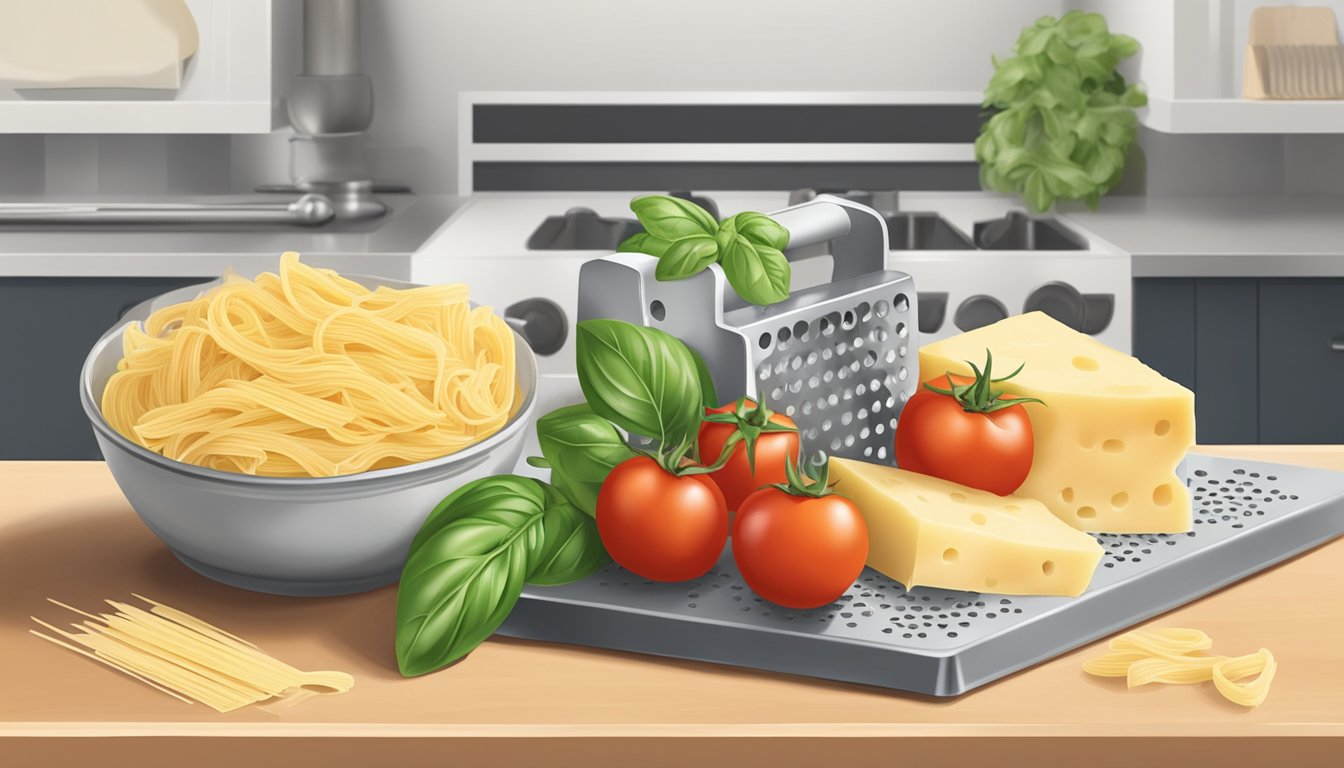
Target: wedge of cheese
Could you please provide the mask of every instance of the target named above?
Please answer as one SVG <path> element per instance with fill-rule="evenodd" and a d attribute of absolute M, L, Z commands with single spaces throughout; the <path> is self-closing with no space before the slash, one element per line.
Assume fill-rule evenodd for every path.
<path fill-rule="evenodd" d="M 1026 404 L 1032 425 L 1035 445 L 1032 471 L 1016 493 L 1042 501 L 1059 519 L 1083 531 L 1123 533 L 1169 533 L 1190 531 L 1192 521 L 1190 495 L 1175 470 L 1195 440 L 1194 394 L 1127 355 L 1067 327 L 1039 311 L 1015 317 L 920 348 L 920 377 L 928 382 L 946 373 L 970 374 L 969 360 L 982 366 L 988 349 L 993 353 L 993 372 L 1001 377 L 1024 365 L 1020 374 L 997 385 L 1010 394 L 1040 398 L 1046 405 Z"/>
<path fill-rule="evenodd" d="M 854 501 L 864 516 L 870 537 L 868 565 L 910 588 L 920 586 L 1019 595 L 1078 595 L 1086 589 L 1104 550 L 1094 538 L 1061 522 L 1037 500 L 1012 496 L 1003 497 L 943 480 L 895 468 L 832 457 L 829 468 L 836 492 Z"/>

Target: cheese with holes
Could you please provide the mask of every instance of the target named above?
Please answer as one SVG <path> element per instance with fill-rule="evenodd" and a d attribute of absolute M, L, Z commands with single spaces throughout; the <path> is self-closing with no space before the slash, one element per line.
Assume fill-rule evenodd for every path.
<path fill-rule="evenodd" d="M 855 502 L 867 523 L 870 543 L 868 565 L 910 588 L 919 586 L 1020 595 L 1078 595 L 1086 589 L 1104 550 L 1094 538 L 1061 522 L 1042 503 L 1025 497 L 1003 497 L 932 477 L 890 467 L 832 457 L 829 468 L 835 491 Z"/>
<path fill-rule="evenodd" d="M 1062 521 L 1085 531 L 1121 533 L 1169 533 L 1190 531 L 1192 520 L 1189 492 L 1175 471 L 1195 439 L 1194 394 L 1131 357 L 1071 329 L 1039 311 L 1014 317 L 920 348 L 920 377 L 927 382 L 945 373 L 970 374 L 969 360 L 982 366 L 988 349 L 992 352 L 994 375 L 1003 376 L 1024 364 L 1021 374 L 996 386 L 1011 394 L 1041 398 L 1045 404 L 1025 404 L 1032 425 L 1035 445 L 1031 472 L 1016 493 L 1042 501 Z"/>

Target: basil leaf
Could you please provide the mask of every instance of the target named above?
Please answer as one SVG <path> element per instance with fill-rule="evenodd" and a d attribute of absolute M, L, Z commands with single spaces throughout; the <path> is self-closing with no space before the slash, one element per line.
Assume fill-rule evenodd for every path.
<path fill-rule="evenodd" d="M 701 392 L 702 404 L 705 408 L 719 407 L 715 384 L 703 358 L 696 350 L 688 346 L 687 348 L 694 360 Z"/>
<path fill-rule="evenodd" d="M 1055 197 L 1046 188 L 1044 174 L 1039 170 L 1034 170 L 1028 175 L 1023 189 L 1023 193 L 1029 207 L 1036 212 L 1045 212 L 1053 205 Z"/>
<path fill-rule="evenodd" d="M 675 338 L 661 331 L 611 319 L 593 319 L 579 322 L 576 329 L 576 365 L 580 385 L 586 400 L 595 413 L 634 435 L 651 438 L 668 448 L 687 445 L 698 430 L 702 414 L 702 398 L 693 357 L 685 345 Z"/>
<path fill-rule="evenodd" d="M 655 276 L 658 280 L 675 280 L 687 278 L 702 271 L 716 260 L 718 253 L 718 246 L 714 237 L 707 235 L 692 235 L 675 240 L 661 256 L 656 267 Z"/>
<path fill-rule="evenodd" d="M 561 408 L 546 414 L 537 421 L 536 430 L 542 452 L 551 469 L 551 484 L 578 508 L 590 516 L 595 514 L 597 495 L 603 482 L 614 467 L 636 455 L 613 425 L 599 416 L 586 403 Z"/>
<path fill-rule="evenodd" d="M 626 239 L 617 247 L 617 252 L 629 252 L 642 253 L 656 257 L 661 257 L 671 244 L 671 242 L 650 236 L 647 232 L 639 232 Z"/>
<path fill-rule="evenodd" d="M 719 225 L 703 208 L 689 201 L 665 195 L 648 195 L 635 198 L 629 205 L 650 236 L 673 242 L 680 238 L 695 235 L 715 235 Z"/>
<path fill-rule="evenodd" d="M 536 565 L 527 579 L 528 583 L 544 586 L 565 584 L 585 578 L 609 563 L 610 559 L 602 544 L 594 518 L 577 508 L 552 488 L 542 517 L 543 543 L 538 553 Z"/>
<path fill-rule="evenodd" d="M 747 211 L 736 214 L 732 219 L 736 230 L 754 244 L 764 244 L 781 251 L 787 248 L 790 236 L 789 231 L 767 215 L 756 212 Z"/>
<path fill-rule="evenodd" d="M 726 253 L 722 264 L 727 278 L 735 291 L 746 301 L 759 305 L 766 305 L 778 302 L 788 297 L 792 270 L 787 259 L 780 250 L 765 244 L 753 244 L 739 234 Z"/>
<path fill-rule="evenodd" d="M 715 236 L 718 247 L 718 260 L 721 262 L 728 249 L 732 244 L 738 235 L 736 217 L 731 217 L 720 222 L 718 231 Z"/>
<path fill-rule="evenodd" d="M 397 593 L 396 653 L 400 672 L 407 677 L 424 674 L 444 666 L 466 655 L 495 631 L 512 610 L 543 545 L 543 516 L 547 500 L 543 485 L 536 480 L 510 475 L 485 478 L 469 483 L 444 499 L 432 512 L 413 541 Z"/>

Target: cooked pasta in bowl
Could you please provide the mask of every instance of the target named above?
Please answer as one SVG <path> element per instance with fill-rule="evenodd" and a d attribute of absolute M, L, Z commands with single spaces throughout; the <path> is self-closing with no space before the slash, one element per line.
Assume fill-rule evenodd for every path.
<path fill-rule="evenodd" d="M 536 363 L 528 345 L 488 308 L 471 305 L 466 285 L 416 286 L 389 280 L 345 276 L 303 264 L 296 254 L 286 253 L 277 270 L 250 280 L 236 276 L 173 291 L 134 308 L 92 348 L 82 372 L 81 399 L 109 468 L 136 511 L 185 564 L 210 577 L 246 588 L 290 594 L 334 594 L 371 588 L 396 580 L 411 538 L 435 503 L 470 479 L 510 471 L 517 462 L 532 415 L 536 381 Z"/>

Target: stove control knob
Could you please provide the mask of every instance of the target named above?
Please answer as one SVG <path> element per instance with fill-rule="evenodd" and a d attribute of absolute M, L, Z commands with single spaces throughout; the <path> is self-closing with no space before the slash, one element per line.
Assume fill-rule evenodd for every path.
<path fill-rule="evenodd" d="M 536 354 L 542 356 L 553 355 L 563 347 L 568 335 L 568 319 L 563 309 L 556 303 L 548 299 L 538 297 L 523 300 L 509 306 L 504 312 L 505 322 L 521 335 Z"/>
<path fill-rule="evenodd" d="M 1109 325 L 1114 314 L 1115 306 L 1115 294 L 1082 294 L 1086 306 L 1083 332 L 1094 335 L 1103 332 Z"/>
<path fill-rule="evenodd" d="M 1008 317 L 1008 311 L 1004 304 L 994 297 L 985 295 L 974 295 L 963 301 L 958 307 L 953 317 L 953 321 L 957 328 L 963 331 L 969 331 L 995 323 Z"/>
<path fill-rule="evenodd" d="M 1070 284 L 1059 282 L 1051 282 L 1039 286 L 1028 295 L 1023 306 L 1023 312 L 1040 311 L 1077 331 L 1082 331 L 1085 326 L 1086 305 L 1081 293 Z"/>
<path fill-rule="evenodd" d="M 926 292 L 920 291 L 918 295 L 918 326 L 921 334 L 933 334 L 940 330 L 945 318 L 948 300 L 948 292 Z"/>
<path fill-rule="evenodd" d="M 1060 282 L 1051 282 L 1040 286 L 1030 293 L 1024 303 L 1023 312 L 1041 311 L 1062 323 L 1080 332 L 1094 334 L 1104 331 L 1109 325 L 1114 312 L 1114 294 L 1082 294 L 1073 286 Z"/>

